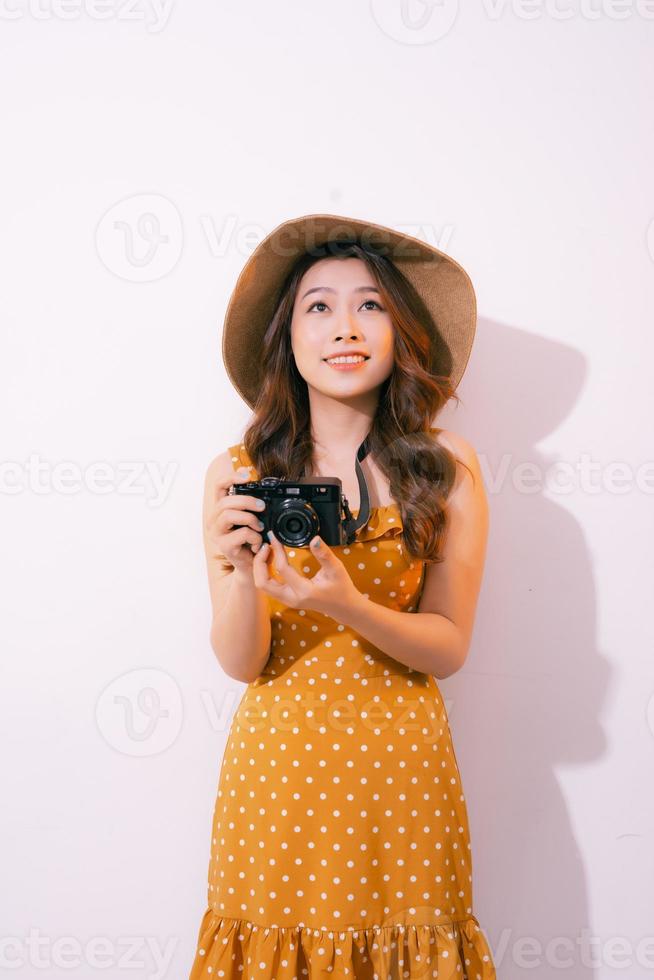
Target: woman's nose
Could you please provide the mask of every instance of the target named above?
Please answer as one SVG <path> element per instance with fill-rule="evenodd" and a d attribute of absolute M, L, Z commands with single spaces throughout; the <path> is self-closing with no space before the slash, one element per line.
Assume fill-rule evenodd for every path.
<path fill-rule="evenodd" d="M 348 341 L 357 341 L 361 340 L 361 332 L 357 325 L 353 323 L 350 315 L 349 314 L 344 317 L 338 334 L 334 336 L 334 339 L 342 339 Z"/>

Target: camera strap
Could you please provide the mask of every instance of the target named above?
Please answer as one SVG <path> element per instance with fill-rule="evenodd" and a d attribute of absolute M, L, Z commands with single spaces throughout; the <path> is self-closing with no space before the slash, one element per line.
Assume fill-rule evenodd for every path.
<path fill-rule="evenodd" d="M 360 503 L 359 512 L 356 519 L 353 517 L 346 499 L 344 497 L 344 508 L 346 513 L 345 528 L 347 544 L 351 544 L 355 539 L 357 530 L 368 521 L 370 514 L 370 506 L 369 495 L 366 478 L 360 463 L 370 451 L 367 436 L 356 451 L 355 466 L 360 493 Z"/>

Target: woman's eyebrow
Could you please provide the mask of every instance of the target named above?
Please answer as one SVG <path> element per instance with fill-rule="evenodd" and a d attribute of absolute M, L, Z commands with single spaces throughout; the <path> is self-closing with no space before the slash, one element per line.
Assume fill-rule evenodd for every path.
<path fill-rule="evenodd" d="M 302 300 L 311 293 L 319 291 L 328 291 L 334 293 L 337 291 L 331 287 L 323 286 L 319 287 L 314 287 L 308 290 L 301 298 Z M 374 286 L 362 286 L 354 288 L 353 292 L 375 292 L 379 294 L 379 289 Z"/>

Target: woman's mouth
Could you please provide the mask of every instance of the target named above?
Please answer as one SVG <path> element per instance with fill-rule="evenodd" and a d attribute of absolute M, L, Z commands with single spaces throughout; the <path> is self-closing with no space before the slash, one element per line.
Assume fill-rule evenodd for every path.
<path fill-rule="evenodd" d="M 360 355 L 354 355 L 352 356 L 348 356 L 325 359 L 325 363 L 333 369 L 342 371 L 355 370 L 371 358 Z"/>

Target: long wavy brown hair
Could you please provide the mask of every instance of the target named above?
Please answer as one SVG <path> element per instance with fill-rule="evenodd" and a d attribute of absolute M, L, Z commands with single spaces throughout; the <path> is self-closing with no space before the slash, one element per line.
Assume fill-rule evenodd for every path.
<path fill-rule="evenodd" d="M 439 336 L 430 314 L 410 282 L 385 254 L 357 241 L 340 241 L 313 248 L 300 256 L 281 287 L 273 315 L 263 337 L 261 389 L 242 441 L 259 477 L 282 475 L 292 481 L 312 473 L 315 452 L 310 430 L 310 407 L 307 384 L 297 369 L 291 348 L 291 320 L 297 292 L 303 275 L 315 262 L 328 257 L 363 259 L 375 279 L 395 329 L 393 370 L 380 389 L 378 405 L 368 437 L 369 453 L 389 481 L 390 494 L 401 511 L 404 549 L 414 558 L 439 563 L 448 524 L 446 502 L 455 481 L 457 458 L 445 447 L 437 443 L 430 430 L 433 418 L 450 398 L 461 401 L 451 385 L 449 376 L 432 373 L 432 336 Z M 431 335 L 424 325 L 431 324 Z"/>

